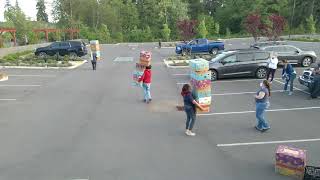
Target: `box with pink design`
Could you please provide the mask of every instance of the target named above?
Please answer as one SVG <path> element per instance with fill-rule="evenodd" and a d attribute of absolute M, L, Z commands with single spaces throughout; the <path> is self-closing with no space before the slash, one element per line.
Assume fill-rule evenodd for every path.
<path fill-rule="evenodd" d="M 276 154 L 275 161 L 276 159 L 275 170 L 276 172 L 282 175 L 294 177 L 298 179 L 303 179 L 305 167 L 306 167 L 307 160 L 306 155 L 306 150 L 304 150 L 283 145 L 279 145 L 276 150 Z"/>

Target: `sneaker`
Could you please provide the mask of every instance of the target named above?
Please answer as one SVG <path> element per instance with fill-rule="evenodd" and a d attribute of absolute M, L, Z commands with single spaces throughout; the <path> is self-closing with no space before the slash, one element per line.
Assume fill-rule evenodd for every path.
<path fill-rule="evenodd" d="M 145 99 L 142 101 L 146 103 L 148 101 Z"/>
<path fill-rule="evenodd" d="M 254 128 L 259 131 L 262 132 L 263 129 L 261 129 L 256 126 Z"/>
<path fill-rule="evenodd" d="M 192 136 L 196 136 L 196 134 L 194 132 L 190 131 L 189 130 L 189 135 Z"/>
<path fill-rule="evenodd" d="M 265 132 L 269 130 L 271 128 L 269 127 L 267 128 L 263 128 L 261 132 Z"/>
<path fill-rule="evenodd" d="M 291 91 L 287 94 L 290 96 L 294 93 Z"/>

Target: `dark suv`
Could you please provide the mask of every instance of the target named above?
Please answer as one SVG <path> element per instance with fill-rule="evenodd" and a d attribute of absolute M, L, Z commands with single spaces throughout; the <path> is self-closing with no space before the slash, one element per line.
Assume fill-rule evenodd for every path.
<path fill-rule="evenodd" d="M 311 64 L 316 62 L 317 58 L 316 53 L 313 51 L 304 51 L 296 47 L 289 45 L 273 45 L 271 46 L 263 46 L 257 47 L 255 48 L 268 51 L 272 52 L 270 51 L 276 52 L 280 61 L 284 59 L 288 60 L 290 64 L 298 64 L 304 67 L 309 67 Z"/>
<path fill-rule="evenodd" d="M 58 54 L 62 56 L 68 55 L 71 57 L 69 58 L 75 59 L 76 57 L 80 57 L 86 55 L 87 53 L 87 49 L 85 43 L 84 43 L 81 41 L 65 41 L 61 42 L 55 42 L 50 45 L 46 47 L 37 48 L 34 55 L 44 57 L 48 55 L 51 56 Z"/>
<path fill-rule="evenodd" d="M 210 68 L 212 75 L 212 81 L 223 78 L 236 77 L 256 77 L 260 79 L 266 78 L 267 72 L 267 68 L 268 60 L 270 56 L 270 52 L 259 50 L 251 49 L 246 50 L 241 50 L 227 51 L 219 54 L 209 62 Z"/>

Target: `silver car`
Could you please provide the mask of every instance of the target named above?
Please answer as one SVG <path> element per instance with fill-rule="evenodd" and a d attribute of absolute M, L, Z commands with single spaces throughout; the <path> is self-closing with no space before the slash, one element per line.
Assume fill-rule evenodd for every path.
<path fill-rule="evenodd" d="M 271 46 L 265 46 L 257 47 L 255 48 L 271 52 L 276 52 L 278 56 L 279 61 L 286 59 L 287 60 L 292 64 L 296 64 L 300 65 L 304 67 L 309 67 L 311 64 L 316 62 L 317 60 L 317 56 L 315 52 L 313 51 L 304 51 L 296 47 L 289 45 L 273 45 Z"/>

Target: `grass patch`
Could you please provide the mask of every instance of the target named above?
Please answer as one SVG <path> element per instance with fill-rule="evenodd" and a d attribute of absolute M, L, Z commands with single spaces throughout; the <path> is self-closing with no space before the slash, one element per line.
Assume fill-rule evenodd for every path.
<path fill-rule="evenodd" d="M 7 55 L 0 59 L 0 66 L 17 66 L 38 67 L 69 67 L 73 65 L 69 62 L 72 61 L 83 61 L 79 58 L 75 59 L 72 59 L 68 56 L 49 56 L 42 58 L 34 55 L 33 51 L 22 51 L 24 52 L 20 52 L 12 54 Z"/>
<path fill-rule="evenodd" d="M 187 60 L 196 59 L 200 58 L 205 59 L 209 61 L 215 57 L 215 55 L 207 54 L 194 54 L 190 55 L 183 56 L 179 55 L 174 55 L 167 58 L 166 60 L 172 61 L 173 60 Z"/>

